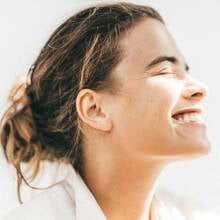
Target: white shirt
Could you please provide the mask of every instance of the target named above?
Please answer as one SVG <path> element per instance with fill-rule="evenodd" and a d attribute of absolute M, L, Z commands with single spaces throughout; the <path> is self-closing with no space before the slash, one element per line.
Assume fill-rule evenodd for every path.
<path fill-rule="evenodd" d="M 48 189 L 40 193 L 30 200 L 21 205 L 10 213 L 10 214 L 1 219 L 8 220 L 59 220 L 63 219 L 68 220 L 88 220 L 86 219 L 95 220 L 104 220 L 106 219 L 103 213 L 92 194 L 87 187 L 78 173 L 77 174 L 73 168 L 72 170 L 65 179 L 57 183 Z"/>
<path fill-rule="evenodd" d="M 27 201 L 14 210 L 8 215 L 1 220 L 62 220 L 60 219 L 69 220 L 107 220 L 103 212 L 96 201 L 94 197 L 78 173 L 72 168 L 72 170 L 65 179 L 55 184 L 48 189 L 40 193 L 29 201 Z M 171 201 L 166 195 L 163 199 L 157 199 L 161 196 L 155 198 L 155 215 L 153 220 L 192 220 L 196 219 L 201 220 L 219 220 L 220 218 L 215 215 L 210 214 L 208 215 L 201 214 L 196 216 L 190 215 L 190 217 L 182 213 Z M 169 204 L 168 206 L 165 204 Z"/>

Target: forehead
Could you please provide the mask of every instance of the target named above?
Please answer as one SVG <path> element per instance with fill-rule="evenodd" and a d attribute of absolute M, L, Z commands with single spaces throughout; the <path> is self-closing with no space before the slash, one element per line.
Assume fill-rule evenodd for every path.
<path fill-rule="evenodd" d="M 185 67 L 185 63 L 184 59 L 182 55 L 179 51 L 172 37 L 168 31 L 165 25 L 154 19 L 148 18 L 138 23 L 132 28 L 120 39 L 119 44 L 122 50 L 122 59 L 116 68 L 117 71 L 122 72 L 133 71 L 133 73 L 143 71 L 146 66 L 155 58 L 161 56 L 169 56 L 176 57 L 179 61 L 179 63 Z"/>

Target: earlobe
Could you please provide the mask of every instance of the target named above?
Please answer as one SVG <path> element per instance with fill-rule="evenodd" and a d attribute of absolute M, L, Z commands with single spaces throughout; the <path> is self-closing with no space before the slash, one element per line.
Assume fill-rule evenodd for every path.
<path fill-rule="evenodd" d="M 104 111 L 104 107 L 102 102 L 101 101 L 102 96 L 96 92 L 92 90 L 88 89 L 84 89 L 79 92 L 79 93 L 76 100 L 76 106 L 77 112 L 82 121 L 89 126 L 96 129 L 104 131 L 110 131 L 112 127 L 112 122 L 110 117 L 108 113 Z"/>

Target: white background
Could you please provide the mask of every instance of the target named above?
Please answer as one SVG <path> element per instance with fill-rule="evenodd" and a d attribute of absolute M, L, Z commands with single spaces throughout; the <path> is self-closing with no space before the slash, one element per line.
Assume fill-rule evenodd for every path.
<path fill-rule="evenodd" d="M 206 100 L 205 105 L 206 112 L 205 117 L 208 129 L 208 135 L 212 144 L 212 151 L 209 156 L 191 161 L 176 163 L 167 168 L 162 174 L 159 180 L 159 184 L 167 189 L 180 195 L 190 198 L 212 210 L 220 210 L 220 153 L 219 144 L 220 140 L 219 129 L 220 91 L 220 66 L 220 12 L 220 2 L 216 0 L 193 0 L 160 0 L 142 1 L 140 0 L 131 2 L 150 5 L 157 9 L 163 17 L 178 46 L 184 55 L 190 67 L 190 73 L 199 80 L 203 81 L 209 88 L 209 94 Z M 9 0 L 0 2 L 0 26 L 1 30 L 0 39 L 0 108 L 2 113 L 5 107 L 6 99 L 8 93 L 11 86 L 15 81 L 17 76 L 27 72 L 32 63 L 35 59 L 44 43 L 56 27 L 66 18 L 71 15 L 77 10 L 95 2 L 106 2 L 104 1 L 94 1 L 54 0 L 24 0 L 16 1 Z M 2 157 L 0 161 L 1 170 L 0 173 L 0 207 L 4 207 L 5 212 L 16 204 L 12 189 L 10 170 Z"/>

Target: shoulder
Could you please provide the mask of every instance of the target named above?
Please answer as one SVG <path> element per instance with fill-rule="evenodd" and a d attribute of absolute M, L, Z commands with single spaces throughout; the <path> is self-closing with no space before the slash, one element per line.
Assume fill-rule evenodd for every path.
<path fill-rule="evenodd" d="M 5 217 L 1 219 L 4 220 L 30 220 L 28 219 L 37 220 L 41 219 L 54 220 L 62 219 L 69 220 L 74 220 L 75 218 L 75 202 L 71 196 L 69 194 L 66 188 L 66 184 L 65 181 L 62 181 L 58 183 L 40 193 L 35 197 L 31 200 L 24 203 L 14 210 L 8 215 Z"/>
<path fill-rule="evenodd" d="M 162 210 L 160 219 L 186 220 L 190 219 L 191 220 L 218 220 L 220 219 L 220 215 L 217 213 L 210 211 L 206 209 L 200 205 L 192 201 L 188 198 L 182 198 L 177 195 L 175 195 L 165 190 L 158 190 L 157 194 L 156 195 L 156 206 L 158 206 L 160 210 Z M 169 218 L 163 218 L 163 213 L 166 213 Z"/>

